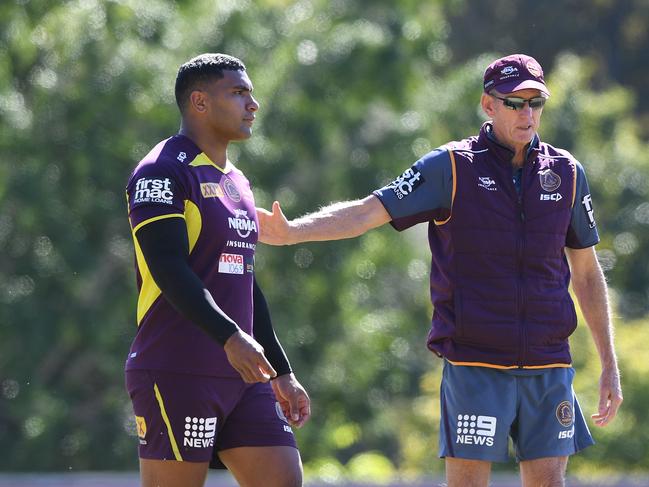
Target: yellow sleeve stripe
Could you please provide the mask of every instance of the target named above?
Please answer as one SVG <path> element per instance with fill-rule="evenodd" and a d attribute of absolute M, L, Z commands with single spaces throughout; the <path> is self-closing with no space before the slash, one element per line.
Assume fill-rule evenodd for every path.
<path fill-rule="evenodd" d="M 451 162 L 452 170 L 453 187 L 452 190 L 451 211 L 451 215 L 447 219 L 443 221 L 439 221 L 435 220 L 434 223 L 439 226 L 447 223 L 451 219 L 452 215 L 452 211 L 454 200 L 455 200 L 457 183 L 456 180 L 456 163 L 453 150 L 448 150 Z"/>
<path fill-rule="evenodd" d="M 178 213 L 176 214 L 169 214 L 157 216 L 143 221 L 141 222 L 132 230 L 134 235 L 141 227 L 142 227 L 147 224 L 157 221 L 169 218 L 178 217 L 183 218 L 184 220 L 185 216 L 182 214 Z"/>
<path fill-rule="evenodd" d="M 147 224 L 156 221 L 169 218 L 185 218 L 184 214 L 168 214 L 151 218 L 140 223 L 132 230 L 135 251 L 138 268 L 142 281 L 142 286 L 138 297 L 137 312 L 137 324 L 140 325 L 146 313 L 151 307 L 158 297 L 160 296 L 161 292 L 151 275 L 136 237 L 136 233 L 138 229 Z"/>
<path fill-rule="evenodd" d="M 141 277 L 142 283 L 138 298 L 137 311 L 137 323 L 139 327 L 146 315 L 161 294 L 161 291 L 152 277 L 135 234 L 137 230 L 146 224 L 162 219 L 179 217 L 184 219 L 186 224 L 189 242 L 189 250 L 190 254 L 194 249 L 201 232 L 202 222 L 200 211 L 196 204 L 189 200 L 185 200 L 185 214 L 170 214 L 158 216 L 144 221 L 135 227 L 133 231 L 133 239 L 138 269 Z"/>
<path fill-rule="evenodd" d="M 185 216 L 189 245 L 189 253 L 191 254 L 194 249 L 202 229 L 202 218 L 198 206 L 189 200 L 185 200 Z"/>
<path fill-rule="evenodd" d="M 447 359 L 448 362 L 454 365 L 459 366 L 476 366 L 490 368 L 507 370 L 520 368 L 527 369 L 534 369 L 557 368 L 569 368 L 573 366 L 570 364 L 560 363 L 543 365 L 537 366 L 523 366 L 521 367 L 517 365 L 505 366 L 493 364 L 478 362 L 460 362 L 452 361 Z"/>
<path fill-rule="evenodd" d="M 167 413 L 158 387 L 156 383 L 154 383 L 154 389 L 155 395 L 159 405 L 161 414 L 164 422 L 167 428 L 169 438 L 176 461 L 183 461 L 182 457 L 175 439 Z"/>

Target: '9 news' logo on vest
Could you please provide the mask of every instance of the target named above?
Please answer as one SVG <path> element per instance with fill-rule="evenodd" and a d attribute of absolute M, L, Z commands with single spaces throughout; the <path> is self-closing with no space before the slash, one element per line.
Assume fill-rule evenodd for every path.
<path fill-rule="evenodd" d="M 144 178 L 140 178 L 136 183 L 135 189 L 134 204 L 146 202 L 172 204 L 174 195 L 171 186 L 171 180 L 168 178 L 162 179 Z"/>

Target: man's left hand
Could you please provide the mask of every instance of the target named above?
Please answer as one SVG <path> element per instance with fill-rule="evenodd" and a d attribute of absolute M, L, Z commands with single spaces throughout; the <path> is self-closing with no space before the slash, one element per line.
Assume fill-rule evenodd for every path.
<path fill-rule="evenodd" d="M 310 418 L 310 399 L 306 391 L 292 373 L 279 376 L 271 381 L 272 388 L 286 418 L 291 426 L 300 428 Z"/>
<path fill-rule="evenodd" d="M 605 426 L 611 422 L 615 417 L 623 399 L 621 387 L 619 371 L 617 367 L 603 368 L 600 380 L 600 396 L 598 409 L 598 413 L 591 416 L 596 426 Z"/>

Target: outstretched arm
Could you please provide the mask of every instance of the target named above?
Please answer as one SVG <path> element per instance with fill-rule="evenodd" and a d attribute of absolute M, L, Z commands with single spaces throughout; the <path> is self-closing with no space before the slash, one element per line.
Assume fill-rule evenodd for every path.
<path fill-rule="evenodd" d="M 600 378 L 600 395 L 598 413 L 591 415 L 597 426 L 605 426 L 613 420 L 623 400 L 620 381 L 620 376 L 614 347 L 613 334 L 606 282 L 593 247 L 582 249 L 575 249 L 565 248 L 571 271 L 573 288 L 595 343 L 600 359 L 602 370 Z"/>
<path fill-rule="evenodd" d="M 334 203 L 314 212 L 288 222 L 282 211 L 279 202 L 274 201 L 271 212 L 261 208 L 256 208 L 260 224 L 260 241 L 272 245 L 289 245 L 306 241 L 319 241 L 336 240 L 355 237 L 363 234 L 369 230 L 389 222 L 391 218 L 383 205 L 376 196 L 371 195 L 363 199 Z"/>

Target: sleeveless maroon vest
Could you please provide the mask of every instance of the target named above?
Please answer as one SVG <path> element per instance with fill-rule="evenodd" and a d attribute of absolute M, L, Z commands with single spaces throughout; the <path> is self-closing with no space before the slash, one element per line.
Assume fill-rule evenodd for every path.
<path fill-rule="evenodd" d="M 431 295 L 434 311 L 428 346 L 433 351 L 453 362 L 463 362 L 510 367 L 528 367 L 571 363 L 568 338 L 577 326 L 576 312 L 568 290 L 570 274 L 564 251 L 575 193 L 576 163 L 569 153 L 540 142 L 531 150 L 523 167 L 520 193 L 515 190 L 511 161 L 513 153 L 490 138 L 484 125 L 479 136 L 447 144 L 453 165 L 454 185 L 452 208 L 448 220 L 431 222 L 429 229 L 429 240 L 432 253 L 431 278 Z"/>

